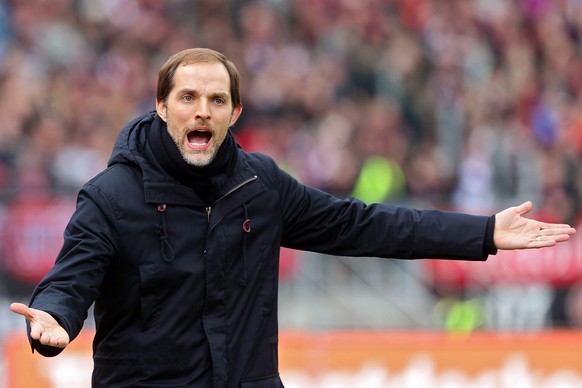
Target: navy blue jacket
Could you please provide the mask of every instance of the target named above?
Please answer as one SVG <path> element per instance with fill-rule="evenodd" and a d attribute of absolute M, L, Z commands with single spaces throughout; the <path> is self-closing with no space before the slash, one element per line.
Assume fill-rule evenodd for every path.
<path fill-rule="evenodd" d="M 491 218 L 431 210 L 422 211 L 377 204 L 368 206 L 356 199 L 341 200 L 321 191 L 301 184 L 282 170 L 267 156 L 239 151 L 238 163 L 224 190 L 225 195 L 209 207 L 193 191 L 148 161 L 147 133 L 155 113 L 149 113 L 129 123 L 120 133 L 107 169 L 83 186 L 78 196 L 77 207 L 65 231 L 65 242 L 53 268 L 36 288 L 30 306 L 51 313 L 74 339 L 79 333 L 93 302 L 95 323 L 93 387 L 100 387 L 208 387 L 283 387 L 278 374 L 278 330 L 277 311 L 279 246 L 345 256 L 374 256 L 386 258 L 441 258 L 475 260 L 485 260 L 491 243 Z M 42 355 L 53 356 L 61 351 L 31 342 Z"/>

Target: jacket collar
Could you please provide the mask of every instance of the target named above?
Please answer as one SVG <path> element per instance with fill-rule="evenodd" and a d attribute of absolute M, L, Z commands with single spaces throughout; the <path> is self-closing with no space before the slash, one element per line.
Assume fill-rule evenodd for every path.
<path fill-rule="evenodd" d="M 164 203 L 170 205 L 175 205 L 208 206 L 203 200 L 199 198 L 193 189 L 182 184 L 170 178 L 162 179 L 148 179 L 144 171 L 144 185 L 146 202 L 151 203 Z M 244 151 L 238 149 L 239 157 L 233 174 L 229 176 L 225 183 L 224 196 L 216 201 L 212 206 L 217 205 L 224 200 L 234 197 L 243 202 L 263 191 L 264 188 L 257 178 L 257 173 L 251 168 L 246 159 Z M 239 192 L 244 192 L 243 196 Z"/>
<path fill-rule="evenodd" d="M 147 145 L 147 138 L 151 125 L 155 119 L 156 113 L 152 111 L 133 120 L 123 128 L 118 137 L 108 164 L 111 166 L 115 164 L 127 164 L 136 166 L 142 171 L 146 203 L 192 206 L 208 206 L 197 194 L 193 189 L 182 184 L 167 174 L 157 165 L 148 162 L 145 153 L 151 151 Z M 235 198 L 239 201 L 246 201 L 264 190 L 259 180 L 254 178 L 258 175 L 247 162 L 246 153 L 240 148 L 234 173 L 225 181 L 225 188 L 222 192 L 228 193 L 225 199 Z M 217 205 L 224 201 L 219 198 Z"/>

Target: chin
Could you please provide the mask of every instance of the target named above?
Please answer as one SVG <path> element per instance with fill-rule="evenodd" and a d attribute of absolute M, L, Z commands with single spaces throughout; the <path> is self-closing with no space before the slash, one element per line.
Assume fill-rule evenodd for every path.
<path fill-rule="evenodd" d="M 190 165 L 195 167 L 202 168 L 207 166 L 211 163 L 214 158 L 214 155 L 183 155 L 183 157 L 186 163 Z"/>

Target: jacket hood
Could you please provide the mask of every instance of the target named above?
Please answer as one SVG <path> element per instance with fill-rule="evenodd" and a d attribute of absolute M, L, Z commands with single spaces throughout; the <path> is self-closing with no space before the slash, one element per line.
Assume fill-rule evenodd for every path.
<path fill-rule="evenodd" d="M 113 168 L 119 164 L 129 165 L 140 170 L 143 176 L 144 189 L 146 202 L 161 204 L 194 205 L 202 203 L 201 199 L 194 195 L 192 189 L 181 184 L 175 179 L 169 175 L 156 163 L 152 163 L 153 157 L 147 157 L 147 154 L 152 152 L 148 145 L 148 133 L 157 113 L 152 111 L 136 118 L 128 123 L 121 131 L 114 145 L 112 153 L 108 162 L 108 167 Z"/>
<path fill-rule="evenodd" d="M 146 162 L 144 158 L 144 149 L 147 139 L 147 134 L 149 129 L 157 114 L 155 111 L 151 111 L 130 121 L 120 132 L 113 147 L 112 153 L 108 162 L 108 168 L 118 163 L 130 164 L 134 164 L 144 169 Z"/>

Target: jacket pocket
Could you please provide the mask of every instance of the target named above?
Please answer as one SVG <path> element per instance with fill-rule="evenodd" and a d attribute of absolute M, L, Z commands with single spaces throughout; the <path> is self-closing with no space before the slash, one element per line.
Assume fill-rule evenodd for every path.
<path fill-rule="evenodd" d="M 241 388 L 285 388 L 281 380 L 279 374 L 276 374 L 271 376 L 265 377 L 256 378 L 245 380 L 241 382 Z"/>
<path fill-rule="evenodd" d="M 140 304 L 141 326 L 142 330 L 148 330 L 149 328 L 156 327 L 159 313 L 158 308 L 158 302 L 155 290 L 157 286 L 157 269 L 155 264 L 149 264 L 140 266 L 141 290 Z"/>

